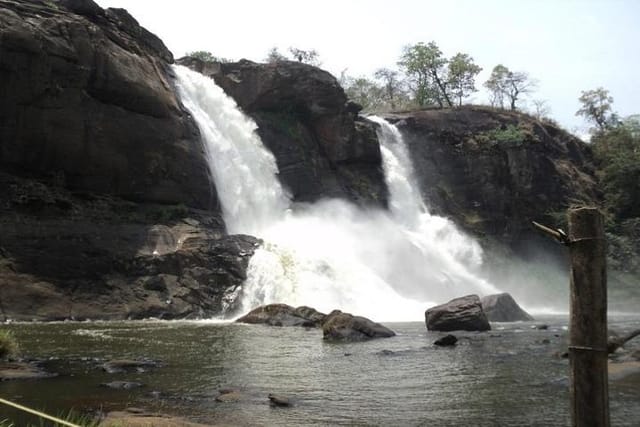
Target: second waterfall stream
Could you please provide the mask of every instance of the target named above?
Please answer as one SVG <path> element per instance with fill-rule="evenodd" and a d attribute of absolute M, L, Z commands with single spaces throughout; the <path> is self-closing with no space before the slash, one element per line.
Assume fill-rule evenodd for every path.
<path fill-rule="evenodd" d="M 174 66 L 179 94 L 197 122 L 204 141 L 210 169 L 222 207 L 223 215 L 229 232 L 253 235 L 265 240 L 250 261 L 247 278 L 241 293 L 243 312 L 267 303 L 284 303 L 295 306 L 307 305 L 324 312 L 337 309 L 383 321 L 422 320 L 425 308 L 471 292 L 483 295 L 500 292 L 473 272 L 482 264 L 482 253 L 478 244 L 458 231 L 451 221 L 431 214 L 422 201 L 406 146 L 398 129 L 381 118 L 368 117 L 379 125 L 378 135 L 390 201 L 390 210 L 365 210 L 343 200 L 323 200 L 312 204 L 294 205 L 278 180 L 275 158 L 262 143 L 256 132 L 257 125 L 242 113 L 234 101 L 209 78 L 181 66 Z"/>

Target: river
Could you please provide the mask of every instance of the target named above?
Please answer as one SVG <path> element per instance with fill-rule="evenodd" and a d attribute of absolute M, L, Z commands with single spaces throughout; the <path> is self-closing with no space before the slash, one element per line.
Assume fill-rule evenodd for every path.
<path fill-rule="evenodd" d="M 323 342 L 321 330 L 221 323 L 211 321 L 189 322 L 175 321 L 29 323 L 8 325 L 20 342 L 22 354 L 45 361 L 46 369 L 59 373 L 56 377 L 32 381 L 8 381 L 0 383 L 0 396 L 56 414 L 77 410 L 106 411 L 134 407 L 176 415 L 207 424 L 260 426 L 377 425 L 489 426 L 508 425 L 564 426 L 569 424 L 568 361 L 556 355 L 566 350 L 567 318 L 553 315 L 534 322 L 493 324 L 493 330 L 486 333 L 455 333 L 461 341 L 451 349 L 431 345 L 442 333 L 428 332 L 422 322 L 386 323 L 399 334 L 394 338 L 339 344 Z M 610 380 L 611 419 L 614 426 L 640 426 L 640 373 Z M 111 359 L 150 359 L 161 364 L 143 372 L 107 373 L 100 367 Z M 619 332 L 640 328 L 640 315 L 614 317 L 609 326 Z M 238 402 L 221 403 L 214 400 L 223 388 L 237 389 L 242 396 Z M 114 390 L 99 385 L 116 380 L 140 382 L 144 386 L 128 390 Z M 270 407 L 267 396 L 270 392 L 290 397 L 293 405 L 287 408 Z M 13 417 L 19 427 L 28 420 L 3 409 L 0 414 Z M 550 326 L 545 330 L 531 328 L 541 322 Z M 627 346 L 639 348 L 640 343 L 631 341 Z"/>

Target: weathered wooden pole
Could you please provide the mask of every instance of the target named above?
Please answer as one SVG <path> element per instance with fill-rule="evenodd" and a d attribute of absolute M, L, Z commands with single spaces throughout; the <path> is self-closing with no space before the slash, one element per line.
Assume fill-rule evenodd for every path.
<path fill-rule="evenodd" d="M 571 266 L 570 339 L 569 350 L 570 370 L 572 425 L 576 427 L 609 427 L 607 335 L 606 243 L 604 236 L 603 217 L 597 208 L 584 208 L 570 209 L 568 216 L 569 228 L 568 242 Z"/>

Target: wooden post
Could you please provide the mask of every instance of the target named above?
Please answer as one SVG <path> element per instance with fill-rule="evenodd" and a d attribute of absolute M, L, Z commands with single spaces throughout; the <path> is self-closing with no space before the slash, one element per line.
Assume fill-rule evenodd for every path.
<path fill-rule="evenodd" d="M 569 348 L 570 370 L 572 427 L 609 427 L 607 333 L 606 247 L 604 236 L 602 214 L 595 208 L 578 208 L 569 210 L 569 242 L 571 269 L 570 342 Z"/>

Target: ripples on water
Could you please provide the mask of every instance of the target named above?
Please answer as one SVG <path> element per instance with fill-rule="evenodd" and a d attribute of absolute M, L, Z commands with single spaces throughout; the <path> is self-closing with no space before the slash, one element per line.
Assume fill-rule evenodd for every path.
<path fill-rule="evenodd" d="M 456 348 L 437 348 L 431 344 L 440 334 L 427 332 L 422 322 L 388 324 L 398 333 L 397 337 L 360 343 L 330 344 L 322 341 L 321 331 L 205 322 L 153 322 L 22 324 L 9 325 L 22 343 L 23 353 L 39 358 L 52 358 L 46 365 L 62 375 L 47 380 L 0 383 L 0 396 L 57 413 L 71 408 L 118 409 L 133 406 L 186 416 L 194 421 L 239 425 L 432 425 L 436 426 L 521 425 L 560 426 L 568 424 L 568 362 L 553 355 L 566 348 L 566 318 L 546 318 L 549 330 L 532 330 L 531 323 L 496 324 L 490 333 L 456 333 L 461 340 Z M 640 379 L 636 377 L 632 382 L 611 383 L 612 426 L 636 426 L 640 424 Z M 161 361 L 161 368 L 126 374 L 107 374 L 99 368 L 105 360 L 123 358 L 146 358 Z M 219 388 L 239 388 L 244 398 L 238 403 L 215 403 Z M 124 391 L 104 388 L 98 384 L 116 380 L 137 381 L 146 384 L 143 388 Z M 294 404 L 292 408 L 270 408 L 266 398 L 268 392 L 291 396 Z M 640 319 L 635 316 L 621 319 L 613 327 L 627 330 L 640 327 Z"/>

